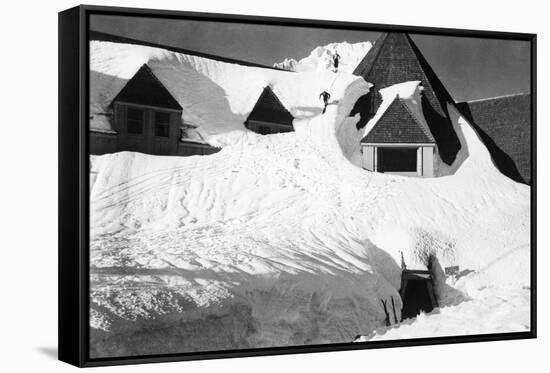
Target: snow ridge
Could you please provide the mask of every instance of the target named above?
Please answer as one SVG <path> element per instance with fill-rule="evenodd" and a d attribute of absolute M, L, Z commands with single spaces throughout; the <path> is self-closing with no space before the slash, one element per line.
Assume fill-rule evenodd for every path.
<path fill-rule="evenodd" d="M 281 62 L 273 64 L 273 66 L 280 69 L 298 72 L 312 72 L 333 71 L 333 57 L 337 51 L 341 57 L 339 71 L 351 73 L 372 47 L 373 44 L 369 41 L 356 43 L 349 43 L 344 41 L 339 43 L 333 43 L 317 47 L 306 57 L 298 61 L 292 58 L 287 58 Z"/>

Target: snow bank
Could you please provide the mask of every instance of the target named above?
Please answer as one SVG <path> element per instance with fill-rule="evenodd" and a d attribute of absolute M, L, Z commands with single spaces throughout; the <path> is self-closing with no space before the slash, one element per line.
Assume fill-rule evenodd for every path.
<path fill-rule="evenodd" d="M 256 85 L 258 96 L 264 83 L 271 82 L 285 104 L 298 114 L 294 132 L 267 136 L 245 135 L 228 144 L 218 153 L 209 156 L 161 157 L 128 152 L 92 157 L 90 198 L 91 260 L 91 350 L 92 357 L 345 342 L 351 341 L 357 334 L 370 335 L 385 322 L 381 300 L 396 299 L 399 310 L 400 258 L 402 253 L 409 268 L 424 268 L 427 256 L 436 256 L 442 267 L 456 265 L 473 272 L 449 286 L 443 305 L 452 305 L 467 299 L 484 299 L 483 286 L 498 295 L 505 288 L 518 295 L 515 311 L 480 330 L 512 331 L 526 326 L 523 319 L 526 305 L 524 282 L 509 282 L 507 274 L 524 272 L 529 245 L 529 187 L 509 180 L 495 169 L 486 150 L 467 121 L 453 107 L 449 108 L 463 148 L 452 175 L 428 180 L 366 172 L 352 163 L 361 134 L 354 126 L 359 118 L 347 116 L 356 100 L 368 91 L 369 84 L 344 74 L 267 72 L 261 69 L 230 66 L 193 57 L 139 49 L 148 63 L 182 103 L 186 113 L 192 113 L 212 139 L 237 130 L 255 95 L 242 91 Z M 219 109 L 216 95 L 212 103 L 191 102 L 174 87 L 185 87 L 186 78 L 197 92 L 212 92 L 212 83 L 229 97 L 227 107 Z M 325 115 L 319 115 L 319 104 L 310 98 L 332 80 L 334 95 Z M 419 98 L 418 82 L 409 82 L 399 88 L 411 106 Z M 107 43 L 96 46 L 107 64 L 106 47 L 115 55 L 120 51 Z M 114 70 L 116 63 L 102 69 L 104 73 L 122 77 L 132 74 Z M 478 303 L 474 312 L 491 312 L 491 303 Z M 128 65 L 129 72 L 139 66 L 143 60 Z M 449 310 L 458 325 L 459 311 Z M 503 268 L 491 263 L 507 263 Z"/>
<path fill-rule="evenodd" d="M 379 340 L 391 340 L 413 338 L 442 337 L 449 336 L 517 332 L 529 331 L 531 326 L 530 313 L 530 248 L 527 244 L 508 251 L 501 256 L 477 271 L 458 279 L 450 277 L 447 282 L 448 290 L 443 294 L 441 307 L 428 314 L 423 313 L 414 319 L 409 319 L 396 326 L 378 328 L 367 336 L 361 336 L 355 342 L 365 342 Z"/>
<path fill-rule="evenodd" d="M 109 121 L 109 104 L 143 64 L 147 64 L 167 89 L 183 108 L 182 119 L 184 123 L 197 128 L 202 138 L 212 145 L 223 146 L 237 142 L 244 135 L 255 136 L 244 127 L 244 123 L 265 86 L 270 85 L 283 104 L 296 119 L 309 118 L 320 113 L 323 104 L 318 95 L 324 90 L 329 91 L 334 100 L 339 100 L 347 86 L 352 82 L 361 78 L 345 73 L 304 73 L 298 74 L 270 69 L 243 66 L 146 46 L 96 41 L 90 41 L 90 99 L 91 129 L 95 131 L 112 131 Z"/>
<path fill-rule="evenodd" d="M 298 61 L 292 58 L 288 58 L 279 63 L 275 63 L 274 67 L 286 70 L 300 72 L 317 72 L 332 71 L 333 67 L 333 57 L 337 51 L 341 58 L 340 60 L 339 71 L 352 73 L 373 45 L 370 41 L 355 43 L 352 44 L 344 41 L 340 43 L 333 43 L 323 46 L 316 47 L 308 56 Z"/>

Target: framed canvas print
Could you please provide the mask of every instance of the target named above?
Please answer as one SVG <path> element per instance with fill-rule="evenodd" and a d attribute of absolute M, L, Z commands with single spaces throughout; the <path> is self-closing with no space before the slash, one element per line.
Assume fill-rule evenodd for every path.
<path fill-rule="evenodd" d="M 416 27 L 89 6 L 81 6 L 59 13 L 59 359 L 78 366 L 104 365 L 530 338 L 536 337 L 535 231 L 536 35 L 528 34 Z"/>

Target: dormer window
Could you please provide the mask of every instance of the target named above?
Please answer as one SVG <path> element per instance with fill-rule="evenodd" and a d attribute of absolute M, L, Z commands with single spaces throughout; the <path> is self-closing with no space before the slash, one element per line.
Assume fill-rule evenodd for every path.
<path fill-rule="evenodd" d="M 117 143 L 118 147 L 126 150 L 159 155 L 175 154 L 178 150 L 179 135 L 182 122 L 182 108 L 176 100 L 158 79 L 147 65 L 143 65 L 113 100 L 112 104 L 114 115 L 114 129 L 119 132 Z"/>
<path fill-rule="evenodd" d="M 252 131 L 264 135 L 293 131 L 293 117 L 290 113 L 283 105 L 270 86 L 266 86 L 245 122 L 245 126 Z"/>
<path fill-rule="evenodd" d="M 422 120 L 417 118 L 409 108 L 406 103 L 397 96 L 381 115 L 365 137 L 361 140 L 363 164 L 363 168 L 371 171 L 409 176 L 428 177 L 434 177 L 434 168 L 435 140 L 427 124 Z"/>

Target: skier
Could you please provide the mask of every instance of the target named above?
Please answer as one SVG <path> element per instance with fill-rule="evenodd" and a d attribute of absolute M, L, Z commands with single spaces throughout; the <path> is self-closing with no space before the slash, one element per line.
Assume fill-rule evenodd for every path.
<path fill-rule="evenodd" d="M 339 62 L 340 58 L 341 58 L 337 51 L 335 51 L 335 54 L 333 56 L 333 60 L 334 72 L 336 73 L 338 72 Z"/>
<path fill-rule="evenodd" d="M 328 105 L 328 104 L 330 97 L 330 93 L 324 91 L 320 94 L 319 98 L 321 99 L 322 98 L 324 103 L 324 107 L 322 113 L 323 114 L 324 114 Z"/>

